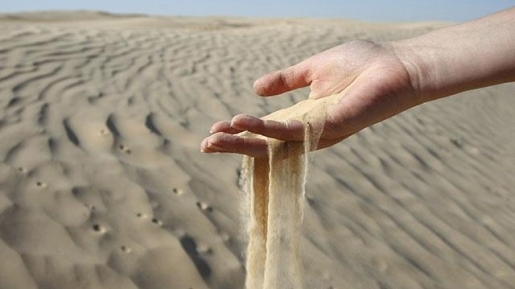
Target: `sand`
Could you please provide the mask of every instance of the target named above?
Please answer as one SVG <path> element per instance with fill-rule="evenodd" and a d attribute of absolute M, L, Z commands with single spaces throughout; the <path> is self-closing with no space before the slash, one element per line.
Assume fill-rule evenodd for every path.
<path fill-rule="evenodd" d="M 287 142 L 266 138 L 268 149 L 267 157 L 260 158 L 253 158 L 245 155 L 243 161 L 242 187 L 250 200 L 245 200 L 243 208 L 248 215 L 248 247 L 246 253 L 247 260 L 246 267 L 247 274 L 245 289 L 303 288 L 302 256 L 299 251 L 305 194 L 305 186 L 308 164 L 307 158 L 308 152 L 314 149 L 322 132 L 325 113 L 324 104 L 332 103 L 339 99 L 338 95 L 316 100 L 310 99 L 302 101 L 288 108 L 280 110 L 263 118 L 282 121 L 295 119 L 304 123 L 304 142 Z M 262 137 L 244 131 L 245 137 Z"/>
<path fill-rule="evenodd" d="M 245 288 L 245 241 L 239 203 L 244 196 L 239 187 L 241 156 L 201 154 L 198 147 L 213 122 L 241 113 L 263 116 L 296 103 L 310 93 L 305 89 L 277 98 L 260 99 L 252 92 L 252 82 L 263 73 L 295 63 L 319 51 L 356 38 L 383 41 L 414 36 L 448 24 L 432 23 L 376 24 L 345 20 L 156 17 L 131 15 L 114 16 L 95 12 L 44 13 L 0 16 L 0 242 L 0 288 L 180 288 Z M 426 289 L 431 288 L 515 288 L 515 178 L 515 112 L 514 83 L 473 91 L 421 106 L 361 132 L 333 148 L 311 154 L 300 243 L 304 288 Z"/>

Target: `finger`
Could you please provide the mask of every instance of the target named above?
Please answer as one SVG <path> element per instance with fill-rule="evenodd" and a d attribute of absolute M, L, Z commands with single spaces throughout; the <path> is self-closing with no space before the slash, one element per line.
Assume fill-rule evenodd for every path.
<path fill-rule="evenodd" d="M 285 69 L 269 73 L 261 77 L 254 82 L 253 88 L 258 95 L 265 96 L 270 96 L 279 94 L 299 88 L 307 86 L 311 84 L 310 75 L 310 68 L 306 61 L 305 61 Z"/>
<path fill-rule="evenodd" d="M 244 130 L 237 129 L 231 126 L 231 123 L 227 121 L 220 121 L 215 123 L 211 126 L 210 131 L 211 134 L 215 133 L 222 132 L 230 134 L 236 134 L 241 132 Z"/>
<path fill-rule="evenodd" d="M 242 130 L 245 130 L 257 134 L 285 141 L 304 141 L 304 125 L 302 122 L 295 120 L 290 120 L 282 122 L 271 120 L 263 120 L 252 116 L 240 114 L 234 117 L 231 122 L 231 127 Z"/>
<path fill-rule="evenodd" d="M 243 154 L 248 155 L 254 157 L 262 157 L 267 155 L 267 145 L 266 140 L 257 138 L 244 137 L 237 135 L 228 134 L 220 132 L 221 133 L 216 133 L 203 140 L 201 144 L 201 151 L 205 153 L 232 153 Z"/>

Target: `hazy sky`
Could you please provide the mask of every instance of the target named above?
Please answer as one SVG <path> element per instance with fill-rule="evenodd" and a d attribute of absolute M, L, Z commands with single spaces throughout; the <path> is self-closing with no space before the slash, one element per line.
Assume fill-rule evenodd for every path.
<path fill-rule="evenodd" d="M 98 10 L 113 12 L 167 15 L 190 15 L 197 16 L 212 15 L 235 16 L 278 17 L 317 17 L 348 18 L 364 20 L 383 21 L 445 20 L 452 21 L 463 21 L 473 19 L 500 10 L 515 6 L 515 0 L 357 0 L 256 0 L 252 1 L 236 0 L 82 0 L 0 0 L 0 12 L 6 12 L 42 10 L 75 10 L 79 9 Z"/>

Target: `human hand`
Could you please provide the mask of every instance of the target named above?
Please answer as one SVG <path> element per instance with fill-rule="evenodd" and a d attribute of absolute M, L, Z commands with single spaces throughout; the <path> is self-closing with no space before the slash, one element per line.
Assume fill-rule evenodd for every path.
<path fill-rule="evenodd" d="M 264 75 L 254 83 L 254 89 L 260 96 L 272 96 L 309 85 L 311 89 L 310 99 L 321 99 L 327 96 L 337 97 L 337 102 L 320 102 L 316 105 L 324 105 L 325 114 L 320 114 L 323 129 L 316 149 L 327 147 L 337 143 L 362 129 L 423 102 L 411 82 L 412 77 L 401 58 L 405 56 L 397 54 L 395 44 L 378 44 L 366 41 L 354 41 L 333 48 L 311 57 L 291 67 Z M 240 133 L 246 131 L 256 134 L 285 141 L 302 141 L 304 137 L 304 126 L 302 122 L 290 119 L 271 120 L 245 115 L 237 115 L 230 121 L 223 121 L 213 124 L 210 131 L 212 134 L 201 143 L 201 150 L 206 153 L 237 153 L 257 157 L 267 156 L 267 143 L 263 137 L 248 137 Z"/>

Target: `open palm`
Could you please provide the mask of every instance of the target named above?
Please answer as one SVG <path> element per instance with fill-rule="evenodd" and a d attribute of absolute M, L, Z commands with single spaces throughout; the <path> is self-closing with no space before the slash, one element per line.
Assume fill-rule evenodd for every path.
<path fill-rule="evenodd" d="M 311 89 L 309 97 L 316 99 L 337 94 L 342 97 L 337 103 L 327 107 L 323 129 L 317 149 L 333 145 L 364 128 L 401 112 L 423 102 L 417 94 L 405 65 L 397 56 L 394 46 L 377 44 L 366 41 L 354 41 L 333 48 L 311 57 L 292 67 L 270 73 L 258 79 L 254 84 L 255 91 L 262 96 L 272 96 L 309 85 Z M 303 141 L 304 127 L 301 122 L 290 120 L 281 121 L 265 120 L 246 115 L 237 115 L 230 121 L 216 122 L 211 128 L 211 135 L 202 142 L 201 151 L 208 153 L 216 152 L 245 154 L 255 157 L 267 156 L 267 144 L 263 138 L 242 136 L 240 132 L 247 131 L 264 136 L 287 141 Z"/>

